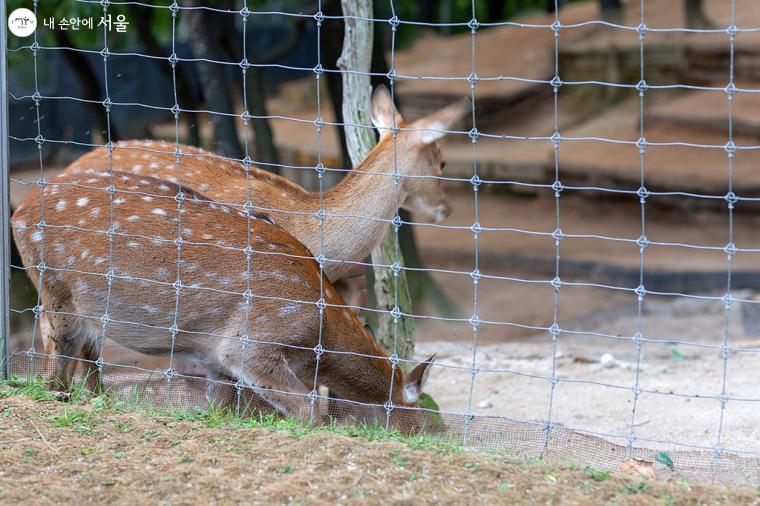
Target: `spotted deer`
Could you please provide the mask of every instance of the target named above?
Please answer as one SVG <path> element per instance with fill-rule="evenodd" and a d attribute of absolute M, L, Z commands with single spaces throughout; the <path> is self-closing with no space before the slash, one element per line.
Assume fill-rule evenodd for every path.
<path fill-rule="evenodd" d="M 98 148 L 83 156 L 66 168 L 66 172 L 84 178 L 110 168 L 140 176 L 145 175 L 181 184 L 199 192 L 216 201 L 243 206 L 250 198 L 252 205 L 273 215 L 277 223 L 297 238 L 316 256 L 322 253 L 327 260 L 324 265 L 325 273 L 334 282 L 344 277 L 354 266 L 351 262 L 363 261 L 380 241 L 390 221 L 397 213 L 397 204 L 412 211 L 422 219 L 437 222 L 449 216 L 450 208 L 440 180 L 444 164 L 437 140 L 468 110 L 465 102 L 457 103 L 409 124 L 405 122 L 395 107 L 387 88 L 380 86 L 373 93 L 371 113 L 372 124 L 381 132 L 379 142 L 361 163 L 332 189 L 326 190 L 321 199 L 319 192 L 310 192 L 284 178 L 251 165 L 248 178 L 244 163 L 223 159 L 199 148 L 181 145 L 180 180 L 174 144 L 154 141 L 123 141 L 115 144 L 110 162 L 107 148 Z M 394 167 L 403 178 L 399 179 L 397 200 L 392 176 Z M 321 204 L 325 212 L 323 241 L 318 213 Z M 399 129 L 394 142 L 393 134 L 394 122 Z"/>
<path fill-rule="evenodd" d="M 50 337 L 59 356 L 83 359 L 94 374 L 104 336 L 127 348 L 144 354 L 183 357 L 203 366 L 214 377 L 231 379 L 252 387 L 282 415 L 306 418 L 317 366 L 319 382 L 342 399 L 383 406 L 388 400 L 400 408 L 416 406 L 432 360 L 420 364 L 406 376 L 391 362 L 323 274 L 305 246 L 266 216 L 214 202 L 198 192 L 155 178 L 116 171 L 91 175 L 63 174 L 30 191 L 12 216 L 13 233 L 24 265 L 40 295 Z M 76 361 L 62 360 L 55 376 L 63 387 L 70 385 Z"/>

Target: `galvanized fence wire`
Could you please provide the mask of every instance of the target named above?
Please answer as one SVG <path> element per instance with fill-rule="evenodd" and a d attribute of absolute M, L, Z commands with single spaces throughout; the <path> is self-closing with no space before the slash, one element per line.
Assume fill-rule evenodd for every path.
<path fill-rule="evenodd" d="M 736 144 L 734 137 L 734 97 L 742 93 L 760 93 L 760 89 L 742 88 L 734 83 L 735 41 L 737 34 L 757 32 L 760 28 L 736 27 L 735 0 L 730 1 L 731 19 L 729 27 L 711 29 L 653 28 L 646 26 L 645 1 L 640 1 L 639 25 L 629 26 L 598 20 L 563 25 L 557 0 L 553 24 L 534 24 L 514 22 L 483 23 L 478 20 L 475 0 L 471 1 L 471 20 L 459 23 L 425 23 L 399 18 L 393 0 L 389 0 L 390 19 L 324 15 L 321 0 L 312 14 L 251 9 L 245 0 L 238 11 L 203 6 L 163 5 L 103 0 L 76 0 L 101 5 L 104 17 L 112 6 L 142 6 L 171 17 L 171 55 L 161 56 L 110 50 L 108 29 L 103 29 L 102 50 L 40 45 L 35 31 L 31 44 L 6 49 L 10 52 L 31 56 L 34 75 L 33 92 L 10 90 L 6 101 L 33 101 L 36 120 L 37 137 L 8 135 L 8 140 L 37 145 L 39 178 L 31 180 L 11 178 L 16 184 L 46 188 L 59 186 L 101 190 L 109 194 L 110 229 L 98 230 L 72 224 L 54 225 L 46 223 L 44 212 L 45 191 L 40 191 L 42 215 L 39 223 L 12 224 L 16 230 L 41 234 L 39 264 L 31 266 L 12 265 L 37 279 L 40 287 L 49 273 L 62 272 L 105 279 L 108 289 L 102 314 L 67 313 L 44 307 L 39 294 L 34 307 L 8 309 L 15 314 L 34 313 L 30 349 L 7 358 L 27 361 L 20 369 L 31 375 L 42 371 L 37 361 L 55 357 L 39 351 L 43 313 L 66 315 L 101 323 L 97 360 L 90 364 L 104 374 L 106 367 L 155 375 L 156 371 L 106 361 L 102 351 L 110 325 L 116 324 L 169 333 L 172 343 L 168 369 L 160 372 L 166 385 L 166 400 L 171 401 L 174 381 L 192 378 L 175 370 L 175 342 L 179 333 L 195 333 L 180 326 L 181 297 L 189 293 L 235 296 L 243 300 L 244 326 L 240 335 L 203 332 L 207 336 L 239 343 L 241 371 L 254 346 L 264 344 L 303 349 L 315 353 L 315 371 L 310 393 L 275 391 L 279 394 L 305 397 L 313 416 L 317 403 L 325 398 L 318 392 L 321 358 L 330 354 L 390 359 L 392 375 L 398 374 L 398 365 L 413 362 L 396 354 L 400 318 L 438 321 L 471 327 L 469 366 L 440 360 L 432 367 L 469 373 L 469 391 L 464 412 L 443 408 L 440 413 L 461 419 L 461 443 L 470 445 L 476 416 L 473 406 L 474 395 L 485 374 L 502 374 L 548 382 L 548 401 L 545 420 L 523 420 L 512 417 L 489 417 L 476 414 L 478 419 L 521 423 L 540 429 L 539 455 L 549 452 L 557 433 L 574 432 L 623 442 L 627 458 L 638 456 L 637 441 L 711 452 L 712 480 L 721 480 L 721 464 L 728 454 L 760 459 L 760 448 L 727 448 L 724 444 L 726 414 L 733 402 L 760 403 L 760 398 L 729 394 L 729 356 L 739 353 L 759 354 L 760 348 L 731 346 L 729 328 L 734 304 L 760 304 L 760 300 L 738 297 L 732 288 L 733 260 L 738 253 L 760 253 L 760 249 L 734 245 L 734 208 L 740 202 L 760 202 L 760 198 L 734 194 L 734 154 L 759 149 L 760 145 Z M 325 174 L 346 174 L 354 170 L 323 164 L 322 132 L 326 126 L 375 128 L 371 126 L 324 120 L 320 91 L 325 74 L 347 72 L 386 77 L 393 98 L 400 80 L 454 80 L 469 84 L 472 127 L 468 130 L 444 130 L 440 133 L 470 138 L 472 149 L 472 177 L 410 176 L 399 171 L 397 133 L 415 128 L 399 126 L 396 117 L 390 130 L 393 140 L 393 170 L 364 170 L 373 177 L 391 177 L 397 212 L 391 219 L 358 213 L 333 213 L 324 209 Z M 472 281 L 472 310 L 470 318 L 408 313 L 399 308 L 398 284 L 394 284 L 394 307 L 390 310 L 327 302 L 258 294 L 249 280 L 257 268 L 253 256 L 269 255 L 303 259 L 300 255 L 256 249 L 250 236 L 255 211 L 273 214 L 311 215 L 320 222 L 320 248 L 313 252 L 321 275 L 328 264 L 343 263 L 408 272 L 419 271 L 469 277 Z M 247 219 L 247 243 L 233 245 L 190 240 L 183 237 L 183 208 L 190 200 L 182 188 L 183 160 L 195 158 L 239 162 L 249 183 L 253 166 L 286 168 L 315 172 L 319 187 L 320 204 L 318 213 L 270 208 L 257 204 L 248 184 L 246 204 L 216 201 Z M 242 37 L 242 61 L 226 61 L 177 55 L 178 24 L 184 12 L 200 10 L 237 17 L 245 30 L 253 16 L 275 16 L 310 19 L 315 23 L 317 65 L 313 68 L 249 61 L 246 37 Z M 172 114 L 175 140 L 159 149 L 143 146 L 117 147 L 150 154 L 175 156 L 179 194 L 170 196 L 116 187 L 110 126 L 114 108 L 149 108 Z M 654 85 L 646 82 L 645 41 L 647 33 L 676 33 L 726 34 L 729 42 L 729 73 L 726 87 L 674 83 Z M 679 141 L 647 141 L 644 104 L 649 91 L 673 89 L 725 93 L 728 107 L 728 135 L 725 145 Z M 563 81 L 559 70 L 561 32 L 594 25 L 637 33 L 639 42 L 639 80 L 636 84 L 599 81 Z M 507 135 L 480 131 L 476 122 L 476 88 L 481 81 L 519 82 L 551 86 L 553 133 L 548 136 Z M 559 94 L 564 87 L 587 86 L 628 89 L 638 92 L 639 139 L 562 135 L 559 119 Z M 550 31 L 553 35 L 553 75 L 551 79 L 479 75 L 476 60 L 478 34 L 482 29 L 500 26 Z M 471 39 L 471 73 L 467 76 L 404 75 L 396 70 L 397 34 L 401 26 L 469 28 Z M 647 148 L 675 146 L 706 150 L 723 150 L 727 156 L 727 191 L 724 195 L 677 191 L 652 191 L 646 188 Z M 651 240 L 647 238 L 647 202 L 662 195 L 727 203 L 727 234 L 725 246 Z M 726 253 L 726 287 L 723 295 L 696 294 L 646 289 L 646 250 L 663 247 Z M 671 344 L 721 352 L 722 362 L 721 388 L 718 394 L 695 391 L 664 391 L 641 383 L 644 349 L 654 345 Z M 637 433 L 637 412 L 642 394 L 719 402 L 720 408 L 714 445 L 651 438 Z M 629 145 L 638 150 L 640 186 L 637 190 L 562 184 L 561 144 L 580 141 Z M 390 26 L 390 70 L 387 74 L 324 68 L 319 51 L 325 20 L 360 21 Z M 723 328 L 721 344 L 697 342 L 672 337 L 653 339 L 643 334 L 644 302 L 653 297 L 671 297 L 718 302 L 724 305 Z M 562 229 L 561 195 L 580 191 L 639 198 L 641 233 L 637 239 L 604 235 L 564 233 Z M 638 283 L 635 287 L 561 278 L 560 247 L 565 239 L 599 240 L 634 245 L 639 249 Z M 398 211 L 402 203 L 400 180 L 413 177 L 468 184 L 473 193 L 474 215 L 471 227 L 403 221 Z M 559 315 L 562 287 L 587 287 L 634 294 L 636 323 L 630 336 L 563 327 Z M 634 345 L 635 373 L 633 384 L 561 376 L 557 366 L 559 341 L 570 336 L 598 337 Z M 615 390 L 631 397 L 630 421 L 626 432 L 615 433 L 557 424 L 556 388 L 563 383 L 594 386 Z M 314 119 L 274 115 L 252 115 L 249 111 L 248 85 L 249 73 L 269 68 L 313 73 L 316 85 L 316 115 Z M 549 279 L 481 273 L 480 235 L 485 232 L 507 232 L 529 237 L 551 238 L 554 242 L 553 277 Z M 551 191 L 554 197 L 553 232 L 505 226 L 488 226 L 480 223 L 479 194 L 487 184 Z M 552 145 L 554 182 L 543 184 L 513 180 L 480 178 L 478 167 L 478 140 L 496 139 Z M 393 317 L 393 351 L 390 357 L 378 357 L 325 347 L 322 334 L 326 307 L 344 307 Z M 401 226 L 434 228 L 443 231 L 470 230 L 473 238 L 473 270 L 402 267 L 399 231 Z M 551 325 L 530 325 L 514 321 L 481 319 L 479 315 L 479 283 L 485 279 L 553 287 Z M 242 112 L 184 108 L 178 99 L 176 67 L 182 63 L 221 65 L 240 69 L 242 80 Z M 527 372 L 515 367 L 482 367 L 479 363 L 478 332 L 488 325 L 527 329 L 545 335 L 551 342 L 550 368 L 544 373 Z M 329 218 L 357 219 L 386 223 L 395 230 L 395 262 L 389 266 L 325 256 L 325 220 Z M 172 71 L 173 105 L 167 106 L 112 101 L 109 92 L 109 63 L 115 56 L 130 56 L 168 63 Z M 105 98 L 101 102 L 68 95 L 48 95 L 41 92 L 39 70 L 41 53 L 65 51 L 101 55 Z M 272 119 L 314 124 L 317 165 L 300 165 L 258 162 L 251 153 L 249 130 L 251 121 Z M 312 349 L 257 338 L 249 324 L 250 309 L 260 300 L 277 300 L 304 306 L 320 315 L 318 344 Z M 108 313 L 113 301 L 112 286 L 115 280 L 145 283 L 175 289 L 172 323 L 169 327 L 113 319 Z M 44 100 L 102 105 L 108 127 L 103 144 L 44 138 L 40 108 Z M 243 159 L 204 153 L 182 152 L 180 121 L 182 114 L 201 114 L 240 118 L 244 134 Z M 245 254 L 246 288 L 243 292 L 183 283 L 183 248 L 202 246 Z M 174 200 L 177 206 L 177 236 L 167 237 L 137 234 L 116 230 L 113 205 L 119 194 Z M 172 282 L 120 273 L 114 268 L 113 241 L 121 237 L 141 238 L 176 248 L 177 270 Z M 51 229 L 65 229 L 102 236 L 109 244 L 106 272 L 91 272 L 47 263 L 44 236 Z M 84 180 L 74 183 L 46 179 L 43 150 L 68 145 L 108 150 L 108 167 L 101 170 L 89 169 L 89 174 L 110 179 L 108 188 Z M 236 411 L 242 412 L 246 389 L 266 390 L 239 380 L 234 383 Z M 380 405 L 386 412 L 386 426 L 390 428 L 392 412 L 408 408 L 394 406 L 390 389 L 387 403 Z M 210 376 L 202 380 L 211 385 L 230 385 L 229 379 Z M 320 294 L 324 294 L 324 278 L 320 276 Z M 344 400 L 347 404 L 362 405 L 366 403 Z"/>

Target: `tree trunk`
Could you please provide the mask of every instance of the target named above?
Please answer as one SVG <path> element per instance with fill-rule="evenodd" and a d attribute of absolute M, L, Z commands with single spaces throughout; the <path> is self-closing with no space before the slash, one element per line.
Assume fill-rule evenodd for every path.
<path fill-rule="evenodd" d="M 210 60 L 225 61 L 227 58 L 220 43 L 225 37 L 231 15 L 192 9 L 183 12 L 187 18 L 189 31 L 192 35 L 190 39 L 194 57 Z M 227 66 L 205 62 L 197 62 L 199 76 L 207 109 L 217 112 L 231 113 L 235 110 L 231 95 L 232 87 L 227 75 Z M 236 128 L 237 117 L 218 114 L 209 114 L 214 133 L 213 150 L 225 156 L 239 158 L 242 152 Z M 186 3 L 191 6 L 198 6 L 202 3 L 198 0 L 191 0 Z"/>
<path fill-rule="evenodd" d="M 396 308 L 402 313 L 411 313 L 412 305 L 404 269 L 393 272 L 390 268 L 374 267 L 374 288 L 378 308 L 389 312 L 379 314 L 377 334 L 380 345 L 390 354 L 394 354 L 403 359 L 411 359 L 414 351 L 414 320 L 400 314 L 395 317 L 388 313 Z M 373 49 L 373 25 L 357 18 L 372 18 L 372 4 L 370 0 L 342 0 L 343 15 L 357 17 L 345 20 L 343 51 L 338 61 L 338 67 L 344 70 L 348 69 L 359 72 L 368 72 L 371 66 Z M 359 125 L 371 124 L 370 113 L 372 88 L 369 75 L 351 72 L 343 74 L 343 116 L 347 123 Z M 374 130 L 345 125 L 347 145 L 353 166 L 357 166 L 376 144 Z M 377 265 L 390 265 L 397 262 L 403 267 L 403 259 L 397 246 L 397 238 L 394 229 L 389 229 L 381 243 L 372 253 L 372 262 Z"/>
<path fill-rule="evenodd" d="M 151 27 L 154 9 L 140 6 L 129 6 L 131 11 L 140 41 L 142 42 L 149 55 L 170 57 L 169 49 L 163 47 L 154 36 Z M 190 89 L 186 68 L 181 64 L 176 64 L 176 87 L 177 97 L 180 107 L 187 109 L 199 109 Z M 192 114 L 183 114 L 180 118 L 184 121 L 187 131 L 187 135 L 184 142 L 193 146 L 200 146 L 199 131 Z M 170 64 L 158 65 L 161 71 L 167 79 L 172 80 L 172 74 Z"/>
<path fill-rule="evenodd" d="M 89 64 L 83 53 L 75 51 L 63 50 L 62 54 L 69 64 L 70 68 L 77 74 L 83 88 L 84 99 L 101 102 L 106 98 L 101 93 L 98 80 L 95 73 Z M 109 127 L 104 107 L 99 103 L 92 103 L 88 102 L 84 104 L 91 113 L 103 138 L 108 140 Z M 53 30 L 56 41 L 59 46 L 73 48 L 75 46 L 71 40 L 67 31 L 57 30 Z M 117 128 L 111 121 L 110 130 L 110 140 L 115 142 L 121 138 Z"/>
<path fill-rule="evenodd" d="M 250 67 L 246 73 L 246 99 L 250 115 L 260 117 L 248 120 L 252 127 L 254 139 L 254 151 L 250 156 L 257 162 L 261 162 L 263 168 L 275 173 L 279 173 L 279 155 L 274 140 L 274 136 L 268 117 L 268 111 L 266 105 L 266 92 L 263 68 Z M 270 54 L 264 55 L 254 54 L 253 49 L 247 46 L 246 57 L 250 63 L 272 63 L 283 56 L 297 45 L 303 32 L 300 19 L 294 27 L 294 33 L 278 47 L 273 48 Z M 224 41 L 228 51 L 238 60 L 242 62 L 244 38 L 248 34 L 239 32 L 235 29 L 230 29 Z"/>
<path fill-rule="evenodd" d="M 704 11 L 704 6 L 702 0 L 684 0 L 685 15 L 687 28 L 692 29 L 708 29 L 713 28 L 713 24 L 709 19 Z"/>

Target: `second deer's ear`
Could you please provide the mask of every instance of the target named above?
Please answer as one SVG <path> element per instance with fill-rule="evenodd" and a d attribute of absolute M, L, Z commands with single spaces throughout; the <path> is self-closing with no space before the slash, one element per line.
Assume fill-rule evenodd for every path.
<path fill-rule="evenodd" d="M 403 388 L 403 393 L 405 401 L 410 403 L 414 403 L 418 402 L 420 395 L 431 370 L 436 357 L 435 353 L 427 360 L 417 365 L 409 374 L 405 380 Z"/>
<path fill-rule="evenodd" d="M 429 144 L 446 135 L 447 131 L 452 129 L 467 113 L 471 113 L 472 109 L 472 103 L 469 99 L 465 98 L 442 109 L 416 121 L 412 124 L 412 128 L 419 130 L 415 134 L 417 140 L 423 144 Z"/>
<path fill-rule="evenodd" d="M 402 119 L 394 104 L 390 93 L 387 87 L 381 85 L 374 90 L 372 98 L 371 115 L 372 124 L 380 131 L 380 137 L 390 135 L 390 130 L 401 123 Z"/>

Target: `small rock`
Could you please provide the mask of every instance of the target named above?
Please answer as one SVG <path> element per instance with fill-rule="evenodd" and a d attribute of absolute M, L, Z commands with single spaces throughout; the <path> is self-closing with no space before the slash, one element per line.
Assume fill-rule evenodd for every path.
<path fill-rule="evenodd" d="M 600 361 L 601 365 L 606 368 L 612 368 L 616 366 L 616 361 L 614 356 L 610 353 L 606 353 L 601 356 Z"/>
<path fill-rule="evenodd" d="M 485 409 L 493 407 L 493 403 L 490 399 L 486 399 L 486 400 L 479 402 L 477 406 L 481 409 Z"/>

